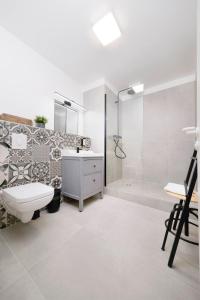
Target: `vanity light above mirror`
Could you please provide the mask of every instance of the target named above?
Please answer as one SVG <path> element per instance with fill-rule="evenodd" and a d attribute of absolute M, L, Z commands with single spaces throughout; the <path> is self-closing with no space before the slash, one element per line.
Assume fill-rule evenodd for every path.
<path fill-rule="evenodd" d="M 85 112 L 86 110 L 86 108 L 75 101 L 71 99 L 70 99 L 61 93 L 56 91 L 55 90 L 54 95 L 55 101 L 59 104 L 66 106 L 68 106 L 75 110 L 79 112 Z"/>

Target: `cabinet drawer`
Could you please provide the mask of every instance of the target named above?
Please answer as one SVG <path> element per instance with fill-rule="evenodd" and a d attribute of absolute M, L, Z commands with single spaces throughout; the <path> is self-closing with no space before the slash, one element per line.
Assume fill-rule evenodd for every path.
<path fill-rule="evenodd" d="M 83 163 L 83 174 L 91 174 L 97 172 L 101 172 L 103 168 L 103 160 L 89 159 L 91 160 L 87 159 L 89 160 L 84 160 Z"/>
<path fill-rule="evenodd" d="M 102 190 L 102 173 L 93 173 L 95 174 L 85 175 L 83 178 L 83 193 L 84 197 L 86 197 L 96 193 Z"/>

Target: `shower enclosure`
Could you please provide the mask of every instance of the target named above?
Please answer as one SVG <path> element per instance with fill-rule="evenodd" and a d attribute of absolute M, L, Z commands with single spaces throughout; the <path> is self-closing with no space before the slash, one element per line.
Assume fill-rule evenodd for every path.
<path fill-rule="evenodd" d="M 171 210 L 172 200 L 163 192 L 163 188 L 169 182 L 173 182 L 183 184 L 194 148 L 195 136 L 183 134 L 182 128 L 190 126 L 196 126 L 196 110 L 195 106 L 196 100 L 196 92 L 195 82 L 191 82 L 182 85 L 156 92 L 143 95 L 139 94 L 131 95 L 127 94 L 127 90 L 121 93 L 119 103 L 116 95 L 108 89 L 106 91 L 106 130 L 105 139 L 106 149 L 105 154 L 106 168 L 106 190 L 108 194 L 164 210 Z M 119 143 L 126 155 L 126 159 L 120 159 L 115 156 L 115 144 L 113 138 L 114 135 L 120 135 Z"/>
<path fill-rule="evenodd" d="M 124 90 L 119 97 L 119 98 L 111 92 L 106 96 L 106 142 L 107 146 L 106 157 L 107 166 L 106 171 L 106 180 L 107 184 L 113 183 L 115 181 L 121 179 L 137 180 L 141 179 L 142 174 L 141 167 L 142 142 L 143 124 L 143 97 L 137 94 L 133 95 Z M 116 146 L 115 142 L 118 138 L 120 148 L 116 150 Z M 121 148 L 126 156 L 121 154 Z"/>
<path fill-rule="evenodd" d="M 105 139 L 106 149 L 105 153 L 106 179 L 106 191 L 108 194 L 149 206 L 167 210 L 171 207 L 168 201 L 168 197 L 164 194 L 162 182 L 158 182 L 154 181 L 150 174 L 146 176 L 145 160 L 143 154 L 146 153 L 147 147 L 146 141 L 144 141 L 144 103 L 143 94 L 137 94 L 127 93 L 128 88 L 124 90 L 124 92 L 120 93 L 120 101 L 117 96 L 109 90 L 107 90 L 106 97 L 106 122 Z M 119 148 L 116 149 L 116 138 L 119 144 Z M 126 156 L 124 156 L 120 149 L 122 149 Z"/>

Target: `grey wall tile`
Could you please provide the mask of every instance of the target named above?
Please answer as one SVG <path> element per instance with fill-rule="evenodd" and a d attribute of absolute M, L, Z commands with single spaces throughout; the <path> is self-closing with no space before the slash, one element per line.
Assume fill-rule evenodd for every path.
<path fill-rule="evenodd" d="M 143 177 L 145 181 L 161 183 L 162 184 L 166 184 L 167 182 L 168 174 L 167 163 L 167 159 L 168 151 L 166 146 L 158 144 L 160 143 L 158 142 L 146 142 L 145 144 L 144 142 L 143 155 Z"/>
<path fill-rule="evenodd" d="M 191 157 L 194 149 L 193 147 L 194 141 L 193 142 L 189 141 L 189 142 L 183 139 L 180 139 L 175 142 L 169 142 L 168 147 L 168 159 L 167 163 L 168 171 L 168 181 L 182 184 L 185 179 L 188 169 Z"/>
<path fill-rule="evenodd" d="M 32 148 L 32 160 L 35 161 L 39 162 L 43 161 L 43 162 L 51 160 L 50 159 L 50 145 L 33 145 Z"/>
<path fill-rule="evenodd" d="M 144 179 L 148 180 L 152 180 L 162 184 L 169 181 L 173 182 L 182 183 L 185 178 L 188 168 L 188 164 L 194 148 L 194 137 L 188 136 L 182 132 L 182 127 L 192 126 L 196 126 L 196 104 L 195 83 L 189 83 L 180 86 L 165 90 L 161 92 L 150 95 L 144 97 L 144 110 L 143 155 L 143 165 Z"/>
<path fill-rule="evenodd" d="M 183 127 L 195 126 L 196 122 L 196 105 L 195 98 L 196 100 L 195 91 L 195 83 L 189 83 L 177 87 L 166 90 L 165 96 L 166 98 L 167 107 L 168 129 L 168 133 L 169 139 L 174 139 L 181 135 L 181 131 Z"/>
<path fill-rule="evenodd" d="M 164 92 L 160 92 L 155 94 L 149 95 L 144 97 L 144 105 L 143 126 L 143 139 L 145 142 L 150 141 L 150 142 L 154 141 L 155 142 L 159 140 L 160 142 L 164 143 L 165 138 L 166 139 L 168 127 L 167 114 L 168 114 L 167 109 L 166 97 Z"/>

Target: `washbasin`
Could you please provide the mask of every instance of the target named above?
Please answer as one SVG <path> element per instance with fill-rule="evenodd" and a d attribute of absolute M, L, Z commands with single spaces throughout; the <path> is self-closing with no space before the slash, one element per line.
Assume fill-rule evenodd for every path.
<path fill-rule="evenodd" d="M 102 157 L 104 156 L 103 153 L 96 153 L 90 150 L 86 151 L 84 150 L 80 150 L 79 154 L 78 152 L 77 154 L 76 150 L 64 149 L 61 151 L 61 155 L 63 156 L 67 156 L 82 157 Z"/>

